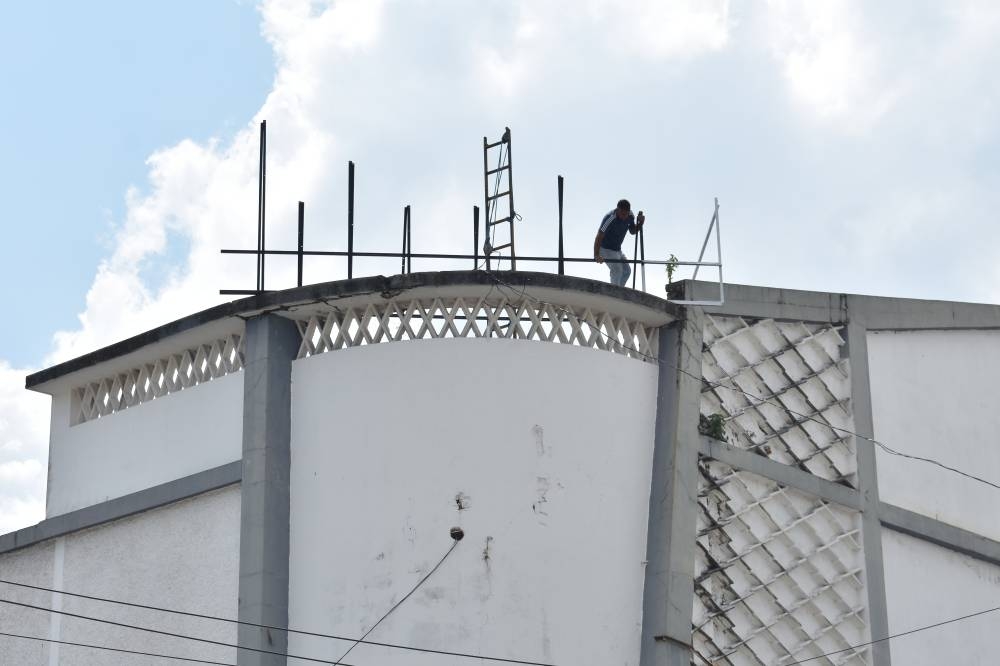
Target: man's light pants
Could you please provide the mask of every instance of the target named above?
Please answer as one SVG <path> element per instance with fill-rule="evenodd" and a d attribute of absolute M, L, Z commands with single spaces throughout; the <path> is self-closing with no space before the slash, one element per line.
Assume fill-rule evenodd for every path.
<path fill-rule="evenodd" d="M 621 286 L 625 286 L 631 274 L 631 269 L 627 258 L 623 252 L 601 247 L 599 251 L 601 257 L 607 260 L 620 260 L 618 261 L 607 261 L 606 264 L 610 271 L 610 277 L 611 283 Z"/>

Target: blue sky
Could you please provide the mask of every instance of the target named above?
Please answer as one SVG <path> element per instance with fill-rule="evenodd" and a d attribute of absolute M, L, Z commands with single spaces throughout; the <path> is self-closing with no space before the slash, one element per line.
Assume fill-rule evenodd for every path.
<path fill-rule="evenodd" d="M 218 289 L 253 285 L 253 260 L 219 255 L 219 248 L 255 246 L 257 123 L 267 118 L 269 130 L 268 245 L 293 247 L 297 200 L 306 201 L 308 246 L 343 249 L 347 160 L 357 162 L 357 248 L 378 250 L 398 247 L 402 206 L 413 205 L 413 251 L 469 251 L 471 208 L 482 200 L 481 139 L 513 128 L 520 252 L 543 255 L 556 252 L 556 174 L 566 176 L 566 248 L 571 255 L 587 256 L 600 218 L 623 195 L 647 213 L 646 256 L 695 258 L 716 196 L 721 200 L 724 260 L 727 281 L 791 288 L 1000 303 L 1000 85 L 1000 4 L 993 0 L 915 1 L 803 0 L 263 0 L 258 5 L 220 0 L 171 2 L 21 3 L 6 6 L 0 44 L 4 64 L 0 180 L 5 209 L 0 281 L 7 308 L 0 334 L 0 533 L 39 520 L 44 508 L 48 400 L 23 390 L 24 374 L 106 345 L 219 302 Z M 344 278 L 343 261 L 314 259 L 306 263 L 307 283 Z M 294 262 L 269 261 L 269 288 L 293 285 Z M 356 274 L 395 273 L 396 261 L 357 261 Z M 607 280 L 605 267 L 579 263 L 574 274 Z M 651 292 L 662 293 L 663 273 L 650 271 Z M 416 261 L 414 270 L 450 268 Z"/>
<path fill-rule="evenodd" d="M 0 180 L 6 211 L 0 257 L 3 273 L 0 290 L 9 320 L 32 324 L 0 327 L 0 356 L 17 365 L 39 364 L 51 348 L 51 333 L 74 326 L 99 260 L 106 254 L 114 226 L 123 219 L 127 187 L 147 188 L 145 160 L 155 150 L 189 137 L 202 142 L 216 135 L 224 140 L 242 128 L 269 89 L 275 71 L 271 50 L 260 33 L 260 16 L 252 2 L 179 0 L 168 2 L 104 1 L 89 3 L 39 1 L 7 4 L 0 27 L 0 58 L 3 62 L 4 104 L 0 105 Z M 182 251 L 166 253 L 158 267 L 184 259 Z M 150 278 L 155 280 L 156 267 L 150 267 Z"/>

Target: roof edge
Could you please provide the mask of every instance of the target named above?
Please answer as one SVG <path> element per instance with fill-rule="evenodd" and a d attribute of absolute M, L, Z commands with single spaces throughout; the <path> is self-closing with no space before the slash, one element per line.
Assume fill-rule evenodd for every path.
<path fill-rule="evenodd" d="M 196 327 L 230 317 L 247 317 L 263 311 L 314 301 L 375 293 L 387 295 L 420 287 L 441 287 L 467 284 L 486 285 L 500 283 L 518 288 L 539 287 L 577 291 L 619 299 L 676 316 L 684 309 L 657 296 L 591 279 L 547 273 L 510 271 L 487 272 L 478 270 L 415 273 L 388 277 L 381 275 L 320 283 L 283 290 L 266 292 L 214 306 L 29 375 L 25 378 L 25 389 L 31 389 L 64 376 L 135 351 Z"/>
<path fill-rule="evenodd" d="M 714 314 L 833 323 L 856 321 L 870 330 L 894 330 L 905 331 L 983 329 L 992 330 L 1000 328 L 1000 305 L 995 304 L 859 294 L 839 292 L 824 292 L 785 288 L 725 283 L 725 303 L 720 306 L 704 306 L 705 313 Z M 669 298 L 694 300 L 715 296 L 718 291 L 718 283 L 683 279 L 668 286 Z"/>

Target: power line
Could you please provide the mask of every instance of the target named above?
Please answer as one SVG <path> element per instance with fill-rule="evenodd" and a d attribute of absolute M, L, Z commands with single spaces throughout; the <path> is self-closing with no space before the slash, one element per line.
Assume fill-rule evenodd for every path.
<path fill-rule="evenodd" d="M 1000 606 L 989 609 L 918 628 L 852 646 L 801 660 L 787 663 L 786 666 L 794 666 L 798 664 L 802 664 L 822 658 L 882 642 L 916 633 L 948 624 L 957 622 L 1000 610 Z"/>
<path fill-rule="evenodd" d="M 112 647 L 66 641 L 54 639 L 23 635 L 4 632 L 0 632 L 0 636 L 52 643 L 71 646 L 129 654 L 181 661 L 219 666 L 237 666 L 228 662 L 222 662 L 170 655 L 125 649 Z"/>
<path fill-rule="evenodd" d="M 871 437 L 832 424 L 825 420 L 820 420 L 812 416 L 798 412 L 772 399 L 758 397 L 742 389 L 717 382 L 713 382 L 670 363 L 665 363 L 672 369 L 700 381 L 713 388 L 722 388 L 742 395 L 751 400 L 754 407 L 761 404 L 769 404 L 789 414 L 799 418 L 795 425 L 808 421 L 870 442 L 889 454 L 928 463 L 975 481 L 1000 490 L 999 484 L 955 468 L 933 459 L 900 452 Z M 540 305 L 546 305 L 565 314 L 576 317 L 574 313 L 561 306 L 547 302 L 526 293 L 526 285 L 520 290 L 497 277 L 489 270 L 483 270 L 486 274 L 503 286 L 507 287 L 523 298 L 533 301 Z M 635 354 L 655 363 L 659 363 L 661 359 L 622 343 L 596 326 L 591 325 L 592 330 L 595 330 L 609 341 Z"/>
<path fill-rule="evenodd" d="M 72 597 L 135 608 L 239 625 L 247 626 L 314 637 L 354 642 L 374 646 L 419 652 L 505 663 L 519 664 L 523 666 L 555 666 L 549 663 L 442 650 L 353 638 L 349 637 L 264 624 L 206 614 L 126 601 L 62 590 L 4 579 L 0 579 L 0 583 L 38 591 L 61 594 Z"/>
<path fill-rule="evenodd" d="M 384 613 L 382 617 L 372 625 L 372 627 L 345 652 L 341 656 L 334 664 L 341 664 L 343 659 L 384 620 L 413 594 L 428 579 L 435 573 L 457 546 L 459 542 L 464 536 L 459 529 L 457 534 L 452 533 L 454 541 L 448 550 L 437 563 L 425 576 L 420 579 L 412 589 Z"/>
<path fill-rule="evenodd" d="M 243 650 L 330 665 L 353 666 L 344 662 L 321 659 L 251 647 L 210 639 L 191 636 L 184 634 L 146 627 L 60 610 L 0 598 L 0 602 L 11 605 L 44 612 L 48 612 L 89 621 L 130 629 L 224 647 L 234 648 L 238 650 Z"/>

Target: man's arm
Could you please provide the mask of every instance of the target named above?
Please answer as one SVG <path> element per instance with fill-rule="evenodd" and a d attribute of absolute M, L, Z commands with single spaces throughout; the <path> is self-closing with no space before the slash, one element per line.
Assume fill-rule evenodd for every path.
<path fill-rule="evenodd" d="M 597 263 L 604 263 L 604 259 L 600 255 L 600 247 L 604 237 L 604 232 L 599 231 L 595 237 L 594 246 L 594 258 Z"/>

